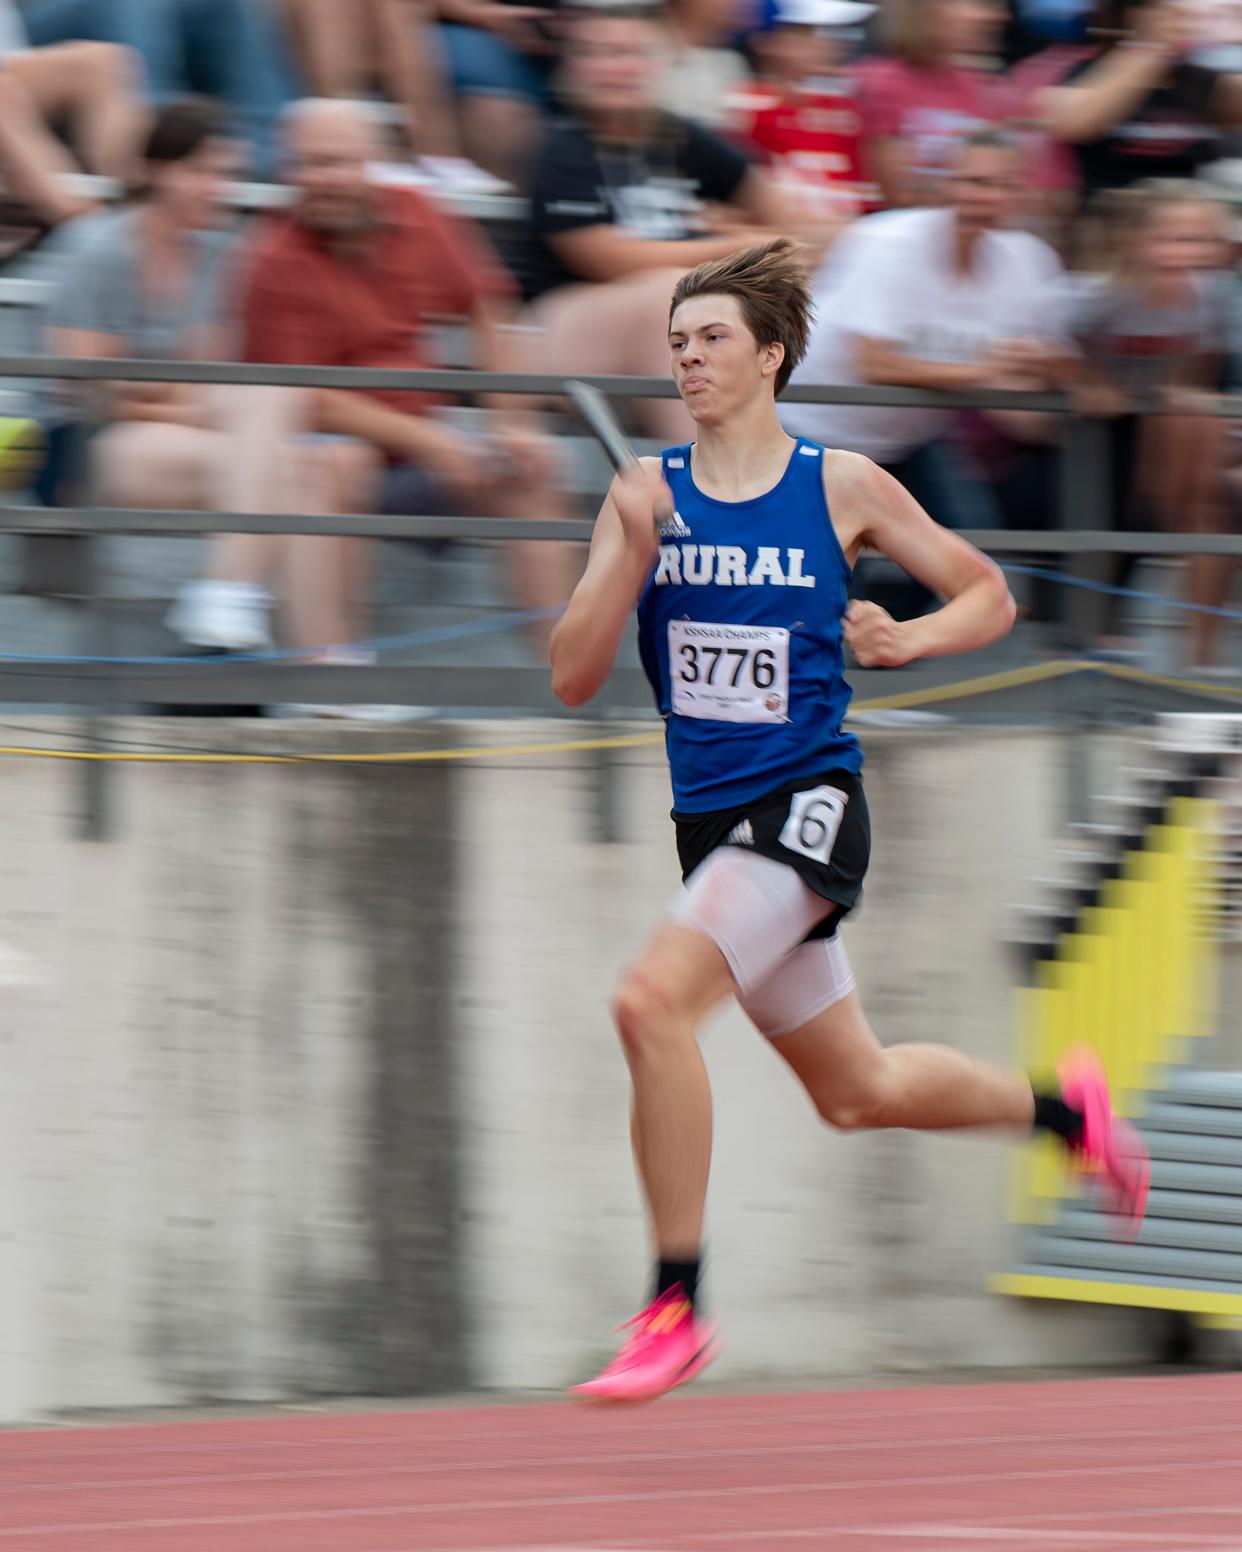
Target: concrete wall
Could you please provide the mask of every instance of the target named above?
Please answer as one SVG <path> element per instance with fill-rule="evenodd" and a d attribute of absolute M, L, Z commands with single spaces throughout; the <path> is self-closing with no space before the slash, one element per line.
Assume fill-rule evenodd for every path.
<path fill-rule="evenodd" d="M 400 1394 L 465 1386 L 555 1388 L 588 1371 L 641 1294 L 648 1260 L 628 1149 L 626 1076 L 603 1010 L 609 983 L 676 885 L 661 752 L 642 748 L 621 755 L 622 845 L 591 842 L 592 766 L 580 754 L 416 766 L 128 766 L 112 768 L 114 827 L 106 842 L 73 839 L 78 769 L 30 760 L 0 764 L 5 826 L 0 861 L 0 1421 L 56 1410 L 335 1393 Z M 1030 1309 L 985 1295 L 984 1279 L 1007 1263 L 1004 1150 L 995 1142 L 827 1134 L 772 1052 L 732 1013 L 706 1039 L 720 1116 L 711 1208 L 711 1298 L 726 1326 L 721 1379 L 785 1379 L 975 1364 L 1100 1362 L 1142 1353 L 1142 1319 L 1103 1310 Z M 847 938 L 874 1022 L 885 1040 L 944 1038 L 977 1055 L 1009 1060 L 1011 962 L 1002 945 L 1005 917 L 1062 821 L 1061 748 L 1053 735 L 953 732 L 873 738 L 868 780 L 877 844 L 865 908 Z M 565 725 L 456 729 L 468 743 L 566 738 Z M 325 748 L 330 735 L 267 728 L 262 743 Z M 210 736 L 160 727 L 159 742 Z"/>
<path fill-rule="evenodd" d="M 126 767 L 116 775 L 114 839 L 94 845 L 71 838 L 77 772 L 70 767 L 8 762 L 0 770 L 6 825 L 0 860 L 0 936 L 23 984 L 6 985 L 0 1132 L 0 1419 L 27 1416 L 52 1408 L 139 1405 L 331 1391 L 387 1392 L 459 1387 L 467 1377 L 459 1285 L 455 1034 L 444 966 L 450 961 L 457 850 L 452 842 L 453 780 L 445 768 Z"/>

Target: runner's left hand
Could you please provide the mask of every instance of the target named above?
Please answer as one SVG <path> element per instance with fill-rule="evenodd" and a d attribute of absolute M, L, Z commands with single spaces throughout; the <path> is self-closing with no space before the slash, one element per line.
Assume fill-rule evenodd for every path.
<path fill-rule="evenodd" d="M 875 667 L 890 668 L 903 666 L 915 656 L 906 623 L 896 621 L 880 606 L 872 602 L 855 601 L 850 603 L 845 615 L 843 628 L 844 638 L 860 667 Z"/>

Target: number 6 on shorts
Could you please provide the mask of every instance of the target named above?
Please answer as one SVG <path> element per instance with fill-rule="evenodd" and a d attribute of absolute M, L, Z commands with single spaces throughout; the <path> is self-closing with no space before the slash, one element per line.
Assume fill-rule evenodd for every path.
<path fill-rule="evenodd" d="M 829 862 L 847 802 L 846 795 L 828 785 L 817 788 L 793 794 L 789 815 L 778 839 L 783 846 L 825 864 Z"/>

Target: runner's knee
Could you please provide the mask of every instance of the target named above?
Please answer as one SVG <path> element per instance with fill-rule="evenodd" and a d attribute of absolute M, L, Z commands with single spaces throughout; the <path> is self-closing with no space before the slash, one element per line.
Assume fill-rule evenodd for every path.
<path fill-rule="evenodd" d="M 891 1124 L 889 1118 L 892 1112 L 892 1092 L 885 1061 L 880 1060 L 865 1073 L 852 1078 L 847 1084 L 834 1084 L 831 1088 L 811 1095 L 822 1121 L 838 1132 L 849 1133 L 879 1129 Z"/>
<path fill-rule="evenodd" d="M 628 1059 L 647 1060 L 683 1040 L 686 1022 L 680 1015 L 676 1000 L 651 972 L 640 967 L 626 972 L 617 986 L 612 1003 L 613 1020 Z"/>

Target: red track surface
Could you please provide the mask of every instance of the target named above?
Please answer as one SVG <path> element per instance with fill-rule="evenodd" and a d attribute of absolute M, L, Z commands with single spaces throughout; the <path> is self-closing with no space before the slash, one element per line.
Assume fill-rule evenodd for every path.
<path fill-rule="evenodd" d="M 518 1552 L 687 1552 L 715 1548 L 754 1552 L 803 1546 L 835 1552 L 1191 1552 L 1242 1548 L 1242 1376 L 1207 1376 L 754 1397 L 687 1396 L 635 1411 L 582 1410 L 561 1405 L 304 1416 L 0 1434 L 0 1552 Z"/>

